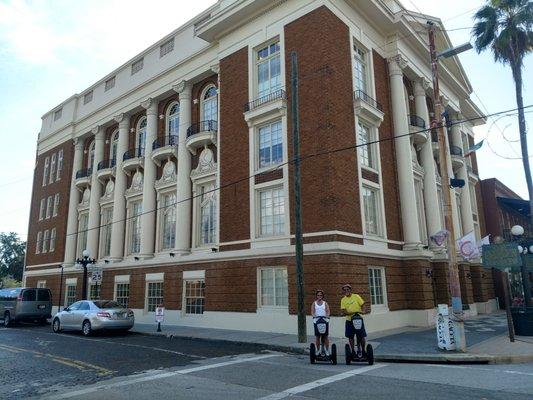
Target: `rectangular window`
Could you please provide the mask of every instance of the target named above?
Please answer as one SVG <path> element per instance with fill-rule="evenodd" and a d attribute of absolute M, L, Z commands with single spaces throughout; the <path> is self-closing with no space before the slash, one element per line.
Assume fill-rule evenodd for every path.
<path fill-rule="evenodd" d="M 162 57 L 169 53 L 173 51 L 174 47 L 174 38 L 171 39 L 161 45 L 160 46 L 160 57 Z"/>
<path fill-rule="evenodd" d="M 107 91 L 111 89 L 115 86 L 115 76 L 114 76 L 105 81 L 105 91 Z"/>
<path fill-rule="evenodd" d="M 420 241 L 425 244 L 429 243 L 428 242 L 425 208 L 423 192 L 423 183 L 420 179 L 415 179 L 414 182 L 416 201 L 417 214 L 419 227 L 420 237 Z"/>
<path fill-rule="evenodd" d="M 262 268 L 260 271 L 260 306 L 273 307 L 288 307 L 288 287 L 287 270 L 284 268 Z"/>
<path fill-rule="evenodd" d="M 41 250 L 42 242 L 42 233 L 40 230 L 37 234 L 36 243 L 35 254 L 39 254 Z"/>
<path fill-rule="evenodd" d="M 116 283 L 115 286 L 115 301 L 120 304 L 125 308 L 129 308 L 129 303 L 130 287 L 129 283 Z"/>
<path fill-rule="evenodd" d="M 142 70 L 143 68 L 143 62 L 144 62 L 143 58 L 142 58 L 132 63 L 131 68 L 131 75 L 133 75 Z"/>
<path fill-rule="evenodd" d="M 199 245 L 204 246 L 216 243 L 216 221 L 217 219 L 215 182 L 211 182 L 199 186 L 198 190 L 200 194 L 199 201 L 199 207 L 198 211 L 199 219 Z"/>
<path fill-rule="evenodd" d="M 93 100 L 93 92 L 91 89 L 91 91 L 87 93 L 84 95 L 84 99 L 83 101 L 84 105 L 87 104 Z"/>
<path fill-rule="evenodd" d="M 79 220 L 78 229 L 78 233 L 77 254 L 80 255 L 82 254 L 83 250 L 85 250 L 87 245 L 87 241 L 88 217 L 88 213 L 86 212 L 81 214 L 80 213 Z"/>
<path fill-rule="evenodd" d="M 355 89 L 367 93 L 367 75 L 366 52 L 361 49 L 361 48 L 354 44 L 354 75 Z"/>
<path fill-rule="evenodd" d="M 89 293 L 89 299 L 92 300 L 100 300 L 101 285 L 100 284 L 92 283 L 90 284 Z"/>
<path fill-rule="evenodd" d="M 68 284 L 66 286 L 65 294 L 66 293 L 65 297 L 66 307 L 67 307 L 76 302 L 76 285 Z"/>
<path fill-rule="evenodd" d="M 46 281 L 38 281 L 37 286 L 37 288 L 46 288 Z"/>
<path fill-rule="evenodd" d="M 281 121 L 278 121 L 259 128 L 258 137 L 258 167 L 263 168 L 279 164 L 283 161 L 282 136 L 282 128 Z"/>
<path fill-rule="evenodd" d="M 258 97 L 262 97 L 272 93 L 282 88 L 280 64 L 280 47 L 279 40 L 258 50 L 256 56 L 258 91 Z"/>
<path fill-rule="evenodd" d="M 49 182 L 50 184 L 54 182 L 54 180 L 56 172 L 56 161 L 57 155 L 55 152 L 51 157 L 50 169 L 49 178 Z"/>
<path fill-rule="evenodd" d="M 184 294 L 185 314 L 203 314 L 204 310 L 205 298 L 205 280 L 184 280 Z"/>
<path fill-rule="evenodd" d="M 161 223 L 160 227 L 161 233 L 161 250 L 168 250 L 174 248 L 175 244 L 176 224 L 176 195 L 175 191 L 173 193 L 163 194 L 161 197 L 160 219 Z"/>
<path fill-rule="evenodd" d="M 56 228 L 53 228 L 51 231 L 50 235 L 49 250 L 51 252 L 55 251 L 56 234 L 57 234 Z"/>
<path fill-rule="evenodd" d="M 364 212 L 365 222 L 365 231 L 367 235 L 380 235 L 379 217 L 378 196 L 379 190 L 363 186 L 362 191 Z"/>
<path fill-rule="evenodd" d="M 63 167 L 63 151 L 61 148 L 58 153 L 57 169 L 57 173 L 56 180 L 60 180 L 61 174 Z"/>
<path fill-rule="evenodd" d="M 113 207 L 107 207 L 102 209 L 101 220 L 101 231 L 100 236 L 101 240 L 100 249 L 101 257 L 106 257 L 110 255 L 111 239 L 112 233 Z"/>
<path fill-rule="evenodd" d="M 56 193 L 54 197 L 53 214 L 54 217 L 58 215 L 59 207 L 60 198 L 60 194 L 58 193 Z"/>
<path fill-rule="evenodd" d="M 51 196 L 50 195 L 47 199 L 46 216 L 47 220 L 48 219 L 52 216 L 53 208 L 53 197 Z"/>
<path fill-rule="evenodd" d="M 46 198 L 42 198 L 44 199 L 41 199 L 40 203 L 39 216 L 39 220 L 41 220 L 45 218 L 46 204 Z"/>
<path fill-rule="evenodd" d="M 386 305 L 386 295 L 385 276 L 385 272 L 384 268 L 369 268 L 368 271 L 369 280 L 369 284 L 371 303 L 372 306 L 381 305 Z"/>
<path fill-rule="evenodd" d="M 147 312 L 154 312 L 156 307 L 163 303 L 163 282 L 147 282 Z"/>
<path fill-rule="evenodd" d="M 260 230 L 259 232 L 261 236 L 270 236 L 281 235 L 285 233 L 284 221 L 285 217 L 284 206 L 284 192 L 283 188 L 274 188 L 276 189 L 271 189 L 259 191 L 259 210 L 260 214 L 259 223 Z"/>
<path fill-rule="evenodd" d="M 62 115 L 62 108 L 59 109 L 54 112 L 54 121 L 56 121 L 60 119 Z"/>
<path fill-rule="evenodd" d="M 44 166 L 43 175 L 42 186 L 44 186 L 46 185 L 48 181 L 49 169 L 49 165 L 50 161 L 49 157 L 46 157 Z"/>
<path fill-rule="evenodd" d="M 358 122 L 358 152 L 360 160 L 360 164 L 373 169 L 377 169 L 376 158 L 373 151 L 375 145 L 369 143 L 374 140 L 372 134 L 371 128 L 362 122 Z"/>
<path fill-rule="evenodd" d="M 131 203 L 130 233 L 130 254 L 135 254 L 140 252 L 141 232 L 141 223 L 142 205 L 142 201 L 138 201 Z"/>
<path fill-rule="evenodd" d="M 42 246 L 42 253 L 46 253 L 48 250 L 48 243 L 50 238 L 50 234 L 49 230 L 45 230 L 44 232 Z"/>

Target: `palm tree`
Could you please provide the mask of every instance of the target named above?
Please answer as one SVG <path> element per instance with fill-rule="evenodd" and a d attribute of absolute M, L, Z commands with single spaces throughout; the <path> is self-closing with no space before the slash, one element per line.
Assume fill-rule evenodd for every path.
<path fill-rule="evenodd" d="M 523 61 L 526 55 L 533 50 L 533 0 L 487 0 L 487 4 L 482 7 L 473 17 L 476 22 L 472 32 L 475 43 L 475 47 L 478 53 L 491 48 L 495 61 L 510 65 L 515 85 L 522 158 L 529 193 L 530 211 L 530 228 L 533 229 L 533 188 L 528 154 L 525 119 L 523 105 L 522 89 L 523 85 L 522 76 Z"/>

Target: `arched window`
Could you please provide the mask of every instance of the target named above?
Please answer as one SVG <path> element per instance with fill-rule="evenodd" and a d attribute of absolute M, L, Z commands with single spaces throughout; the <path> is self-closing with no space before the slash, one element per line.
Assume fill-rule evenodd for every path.
<path fill-rule="evenodd" d="M 137 125 L 136 146 L 138 148 L 144 149 L 145 148 L 146 136 L 146 131 L 147 121 L 146 117 L 142 117 L 139 121 Z"/>
<path fill-rule="evenodd" d="M 114 132 L 113 132 L 111 136 L 110 149 L 110 159 L 112 160 L 116 160 L 117 151 L 118 143 L 118 130 Z"/>
<path fill-rule="evenodd" d="M 167 109 L 166 122 L 167 136 L 179 136 L 180 112 L 180 106 L 178 102 L 172 102 Z"/>
<path fill-rule="evenodd" d="M 202 93 L 201 102 L 201 120 L 206 121 L 212 120 L 217 122 L 218 118 L 218 103 L 217 90 L 214 85 L 209 85 L 211 86 L 206 87 Z"/>
<path fill-rule="evenodd" d="M 88 153 L 87 163 L 88 161 L 87 167 L 88 169 L 93 167 L 94 160 L 95 156 L 95 143 L 94 141 L 90 144 L 89 148 Z"/>

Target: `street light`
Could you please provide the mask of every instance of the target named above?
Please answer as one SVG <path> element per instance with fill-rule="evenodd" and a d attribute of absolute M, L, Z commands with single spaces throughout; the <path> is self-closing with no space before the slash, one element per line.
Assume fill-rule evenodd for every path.
<path fill-rule="evenodd" d="M 521 265 L 521 272 L 522 282 L 524 297 L 524 303 L 527 308 L 532 307 L 531 291 L 529 275 L 527 265 L 527 256 L 528 252 L 533 255 L 533 244 L 531 244 L 531 239 L 523 237 L 524 233 L 524 228 L 519 225 L 514 225 L 511 229 L 511 233 L 515 239 L 518 243 L 518 250 L 520 254 L 522 262 Z"/>
<path fill-rule="evenodd" d="M 87 300 L 87 265 L 90 264 L 95 264 L 96 262 L 95 258 L 91 259 L 90 258 L 90 254 L 89 250 L 85 249 L 82 253 L 83 258 L 79 258 L 75 261 L 77 265 L 81 265 L 83 268 L 83 279 L 82 296 L 82 300 Z"/>

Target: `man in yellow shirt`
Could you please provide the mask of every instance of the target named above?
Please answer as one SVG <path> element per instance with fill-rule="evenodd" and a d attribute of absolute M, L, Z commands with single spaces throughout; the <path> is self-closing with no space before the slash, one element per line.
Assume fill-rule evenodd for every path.
<path fill-rule="evenodd" d="M 363 310 L 364 300 L 357 294 L 353 294 L 351 285 L 346 284 L 342 286 L 344 296 L 341 300 L 341 312 L 346 315 L 345 328 L 345 337 L 348 338 L 352 351 L 355 351 L 354 338 L 356 332 L 352 322 L 353 315 L 357 313 L 362 314 Z M 366 331 L 363 324 L 359 337 L 363 352 L 364 352 L 366 347 L 365 345 Z"/>

